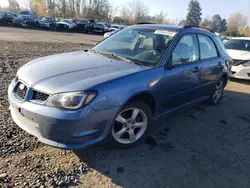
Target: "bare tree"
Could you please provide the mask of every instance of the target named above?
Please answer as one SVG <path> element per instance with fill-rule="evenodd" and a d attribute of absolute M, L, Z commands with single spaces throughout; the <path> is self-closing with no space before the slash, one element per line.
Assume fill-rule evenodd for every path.
<path fill-rule="evenodd" d="M 244 16 L 240 13 L 238 12 L 233 14 L 229 17 L 228 22 L 228 26 L 227 24 L 228 30 L 228 32 L 233 33 L 240 34 L 244 34 L 244 32 L 247 26 L 247 21 L 248 21 L 246 16 Z"/>
<path fill-rule="evenodd" d="M 121 11 L 121 16 L 130 22 L 138 23 L 139 22 L 143 22 L 147 21 L 147 20 L 149 13 L 149 9 L 147 5 L 146 6 L 142 0 L 133 0 L 124 5 Z"/>
<path fill-rule="evenodd" d="M 9 11 L 15 12 L 19 12 L 20 10 L 20 8 L 18 2 L 15 0 L 8 0 L 9 6 L 8 7 Z"/>

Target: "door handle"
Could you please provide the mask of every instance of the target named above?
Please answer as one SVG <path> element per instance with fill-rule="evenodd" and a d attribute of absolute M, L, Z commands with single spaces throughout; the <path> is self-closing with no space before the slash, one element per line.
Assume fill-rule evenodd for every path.
<path fill-rule="evenodd" d="M 195 73 L 200 71 L 200 68 L 198 67 L 194 67 L 196 68 L 192 69 L 192 72 Z"/>

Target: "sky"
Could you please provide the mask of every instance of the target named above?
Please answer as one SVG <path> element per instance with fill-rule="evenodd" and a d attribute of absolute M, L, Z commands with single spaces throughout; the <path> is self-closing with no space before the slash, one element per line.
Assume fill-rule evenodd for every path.
<path fill-rule="evenodd" d="M 248 21 L 250 25 L 250 0 L 199 0 L 202 10 L 203 15 L 202 18 L 209 17 L 211 18 L 214 14 L 220 14 L 222 18 L 226 18 L 227 19 L 232 13 L 236 12 L 240 12 L 246 16 L 248 17 Z M 187 11 L 189 0 L 143 0 L 143 1 L 150 9 L 149 15 L 153 15 L 160 12 L 161 11 L 165 12 L 167 16 L 167 18 L 181 20 L 179 19 L 185 18 Z M 132 0 L 109 0 L 113 3 L 112 4 L 118 7 L 122 7 L 125 4 Z M 6 6 L 8 5 L 7 0 L 0 0 L 0 6 Z M 116 14 L 119 14 L 119 10 L 118 8 L 118 13 Z"/>

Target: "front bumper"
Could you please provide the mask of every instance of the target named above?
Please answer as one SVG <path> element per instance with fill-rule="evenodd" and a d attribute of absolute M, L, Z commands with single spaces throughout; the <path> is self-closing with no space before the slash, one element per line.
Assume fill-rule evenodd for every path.
<path fill-rule="evenodd" d="M 231 68 L 232 73 L 231 77 L 234 78 L 243 79 L 250 80 L 250 67 L 244 67 L 243 65 L 240 65 L 236 66 L 232 66 L 232 70 Z"/>
<path fill-rule="evenodd" d="M 10 109 L 11 115 L 15 123 L 21 128 L 30 134 L 38 138 L 39 141 L 48 145 L 64 149 L 75 149 L 87 146 L 98 142 L 102 140 L 107 136 L 112 124 L 116 114 L 119 109 L 118 107 L 114 108 L 97 111 L 93 110 L 89 105 L 77 111 L 67 111 L 43 105 L 35 104 L 28 101 L 20 103 L 21 102 L 17 102 L 12 94 L 13 88 L 11 83 L 8 90 L 8 96 L 10 105 Z"/>

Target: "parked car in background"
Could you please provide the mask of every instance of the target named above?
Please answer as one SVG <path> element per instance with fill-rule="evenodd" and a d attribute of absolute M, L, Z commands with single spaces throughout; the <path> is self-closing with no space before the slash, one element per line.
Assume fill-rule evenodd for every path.
<path fill-rule="evenodd" d="M 104 34 L 104 38 L 107 38 L 119 31 L 120 30 L 113 30 L 115 31 L 107 32 Z"/>
<path fill-rule="evenodd" d="M 13 24 L 15 26 L 30 27 L 36 27 L 38 26 L 38 22 L 37 18 L 31 15 L 20 14 L 20 15 L 13 19 L 12 25 Z"/>
<path fill-rule="evenodd" d="M 226 36 L 222 36 L 221 38 L 224 44 L 228 42 L 231 38 L 231 37 Z"/>
<path fill-rule="evenodd" d="M 103 34 L 109 31 L 109 29 L 107 25 L 105 23 L 101 22 L 98 22 L 94 24 L 93 28 L 93 32 L 98 33 L 102 33 Z"/>
<path fill-rule="evenodd" d="M 250 80 L 250 38 L 242 37 L 238 38 L 233 38 L 226 43 L 225 46 L 229 55 L 233 58 L 232 75 L 233 78 L 243 79 Z"/>
<path fill-rule="evenodd" d="M 11 83 L 8 89 L 8 96 L 12 118 L 17 125 L 29 133 L 37 137 L 39 141 L 52 146 L 67 149 L 74 149 L 84 147 L 105 140 L 118 147 L 131 147 L 138 143 L 157 127 L 154 126 L 167 115 L 176 110 L 207 100 L 212 104 L 218 104 L 228 80 L 230 73 L 230 64 L 232 60 L 227 53 L 225 48 L 218 36 L 212 32 L 195 27 L 186 27 L 149 24 L 150 25 L 137 25 L 126 28 L 99 43 L 89 50 L 67 53 L 41 58 L 30 62 L 19 69 L 16 76 Z"/>
<path fill-rule="evenodd" d="M 23 10 L 21 11 L 17 14 L 22 15 L 29 15 L 37 18 L 37 14 L 35 12 L 27 10 Z"/>
<path fill-rule="evenodd" d="M 41 28 L 54 29 L 56 28 L 56 20 L 54 18 L 50 17 L 44 17 L 38 22 L 38 26 Z"/>
<path fill-rule="evenodd" d="M 45 16 L 38 16 L 38 21 L 42 20 Z"/>
<path fill-rule="evenodd" d="M 0 12 L 0 25 L 7 25 L 12 24 L 13 19 L 18 16 L 14 13 L 12 12 Z"/>
<path fill-rule="evenodd" d="M 89 32 L 90 30 L 90 26 L 89 28 L 90 24 L 90 21 L 88 20 L 79 20 L 76 24 L 76 31 L 81 32 Z"/>
<path fill-rule="evenodd" d="M 87 20 L 89 21 L 88 28 L 88 32 L 93 32 L 93 28 L 94 26 L 97 22 L 97 21 L 93 19 L 91 19 Z"/>
<path fill-rule="evenodd" d="M 123 27 L 119 25 L 113 24 L 111 24 L 109 30 L 109 32 L 116 31 L 123 29 Z"/>
<path fill-rule="evenodd" d="M 59 19 L 56 23 L 56 29 L 57 29 L 61 30 L 59 29 L 71 31 L 75 29 L 76 27 L 76 23 L 74 23 L 72 19 Z"/>

